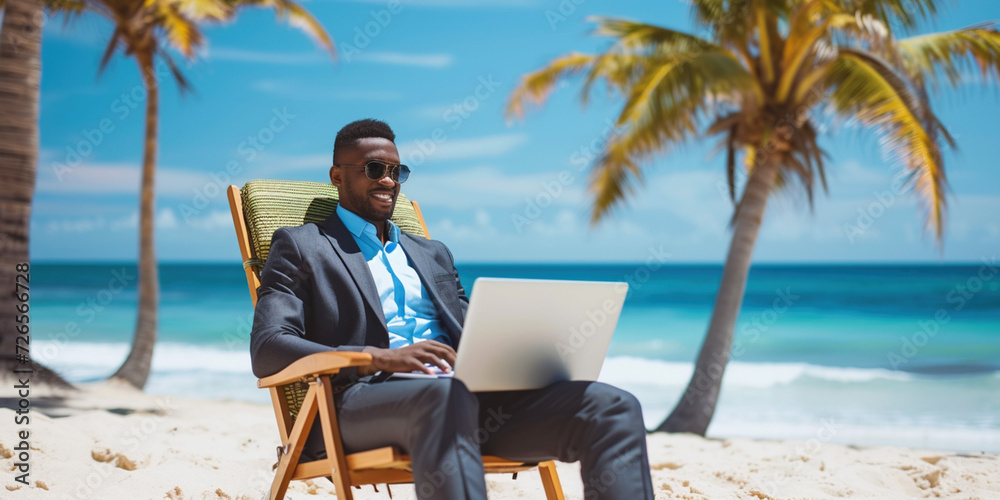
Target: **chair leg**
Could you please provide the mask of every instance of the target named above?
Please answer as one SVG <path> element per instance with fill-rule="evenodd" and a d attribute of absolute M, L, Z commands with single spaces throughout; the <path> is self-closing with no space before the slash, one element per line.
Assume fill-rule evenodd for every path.
<path fill-rule="evenodd" d="M 352 484 L 349 472 L 346 467 L 346 458 L 340 442 L 341 438 L 330 381 L 328 377 L 319 377 L 315 383 L 315 387 L 318 391 L 318 409 L 322 424 L 324 442 L 327 452 L 328 459 L 332 465 L 331 477 L 335 485 L 338 500 L 353 500 L 351 488 Z"/>
<path fill-rule="evenodd" d="M 281 456 L 270 491 L 270 500 L 282 500 L 286 492 L 292 477 L 298 465 L 305 439 L 308 435 L 317 413 L 317 388 L 313 385 L 306 394 L 302 407 L 289 436 L 285 439 L 283 444 L 288 446 L 288 451 Z"/>
<path fill-rule="evenodd" d="M 560 481 L 558 477 L 554 461 L 539 462 L 538 469 L 541 479 L 547 500 L 565 500 Z"/>

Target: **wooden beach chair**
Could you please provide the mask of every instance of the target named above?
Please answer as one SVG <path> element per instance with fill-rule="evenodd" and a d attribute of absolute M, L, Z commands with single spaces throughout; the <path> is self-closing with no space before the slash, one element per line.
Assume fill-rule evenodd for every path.
<path fill-rule="evenodd" d="M 341 368 L 370 365 L 371 356 L 365 353 L 323 352 L 304 357 L 275 374 L 258 380 L 258 387 L 270 390 L 280 437 L 276 474 L 269 493 L 272 500 L 283 498 L 291 480 L 301 480 L 327 476 L 334 482 L 338 499 L 353 500 L 351 486 L 409 483 L 413 482 L 410 458 L 395 446 L 344 455 L 330 380 Z M 277 228 L 324 220 L 334 212 L 338 198 L 336 188 L 330 184 L 294 181 L 256 180 L 249 182 L 241 189 L 231 185 L 228 189 L 228 196 L 252 303 L 256 306 L 260 272 L 266 260 L 273 233 Z M 483 456 L 486 473 L 513 473 L 538 468 L 547 500 L 565 500 L 554 462 L 524 463 L 491 456 Z M 392 219 L 403 231 L 428 238 L 427 228 L 417 204 L 400 194 Z M 321 419 L 327 458 L 306 462 L 299 462 L 306 438 L 317 416 Z"/>

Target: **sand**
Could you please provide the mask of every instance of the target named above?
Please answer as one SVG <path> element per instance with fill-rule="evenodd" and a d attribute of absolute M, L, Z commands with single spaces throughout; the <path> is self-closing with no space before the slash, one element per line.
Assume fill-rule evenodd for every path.
<path fill-rule="evenodd" d="M 32 390 L 29 432 L 29 485 L 18 483 L 18 431 L 26 428 L 15 423 L 17 400 L 5 382 L 0 398 L 0 498 L 105 499 L 264 499 L 273 476 L 271 465 L 276 461 L 277 431 L 271 407 L 236 401 L 211 401 L 151 396 L 123 387 L 105 384 L 83 385 L 79 391 L 68 393 Z M 1000 498 L 1000 459 L 992 453 L 970 454 L 891 447 L 846 446 L 829 442 L 836 431 L 836 422 L 818 426 L 815 439 L 804 441 L 774 441 L 743 439 L 708 439 L 692 435 L 651 434 L 648 439 L 655 498 L 703 499 L 944 498 Z M 490 475 L 487 482 L 491 499 L 545 498 L 536 472 L 522 472 L 515 481 L 510 475 Z M 287 499 L 335 499 L 332 484 L 322 479 L 292 482 Z M 583 499 L 583 491 L 577 464 L 558 464 L 566 499 Z M 390 498 L 383 485 L 377 493 L 370 486 L 354 492 L 358 500 Z M 415 498 L 412 485 L 392 486 L 393 499 Z"/>

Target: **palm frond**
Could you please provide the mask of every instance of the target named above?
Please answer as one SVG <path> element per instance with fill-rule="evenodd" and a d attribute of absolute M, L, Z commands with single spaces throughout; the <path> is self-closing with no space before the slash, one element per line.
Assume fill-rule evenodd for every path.
<path fill-rule="evenodd" d="M 767 15 L 767 13 L 763 8 L 752 8 L 754 21 L 758 36 L 759 62 L 764 83 L 768 84 L 774 81 L 776 69 L 774 64 L 775 48 L 779 37 L 772 36 L 772 30 L 770 24 L 775 18 Z"/>
<path fill-rule="evenodd" d="M 173 47 L 182 53 L 185 57 L 192 58 L 195 54 L 196 49 L 203 43 L 203 37 L 199 28 L 194 20 L 181 12 L 178 4 L 169 2 L 152 0 L 151 4 L 156 10 L 158 17 L 158 25 L 166 35 L 166 41 Z"/>
<path fill-rule="evenodd" d="M 682 52 L 693 52 L 705 50 L 716 50 L 720 47 L 712 42 L 691 34 L 651 24 L 638 22 L 625 19 L 596 16 L 589 16 L 586 21 L 597 23 L 593 34 L 599 36 L 608 36 L 617 39 L 612 49 L 628 52 L 648 51 L 649 55 L 661 55 L 665 53 Z"/>
<path fill-rule="evenodd" d="M 112 34 L 99 63 L 98 72 L 97 71 L 98 76 L 102 74 L 107 65 L 114 53 L 122 42 L 122 31 L 120 26 L 116 26 Z"/>
<path fill-rule="evenodd" d="M 907 30 L 915 28 L 920 21 L 931 18 L 937 13 L 939 0 L 829 0 L 839 6 L 842 11 L 856 13 L 860 16 L 872 16 L 886 26 L 899 26 Z"/>
<path fill-rule="evenodd" d="M 650 101 L 655 99 L 663 102 L 662 107 L 668 110 L 674 107 L 675 102 L 686 106 L 696 99 L 708 103 L 715 99 L 726 99 L 741 93 L 757 96 L 762 94 L 756 91 L 756 82 L 729 52 L 705 51 L 692 56 L 664 62 L 649 64 L 647 72 L 632 88 L 618 119 L 618 125 L 636 121 L 648 108 Z"/>
<path fill-rule="evenodd" d="M 292 26 L 304 32 L 319 43 L 330 52 L 331 56 L 336 57 L 336 52 L 333 40 L 319 21 L 307 10 L 299 4 L 291 0 L 268 0 L 269 3 L 273 3 L 276 16 L 279 20 L 286 20 Z"/>
<path fill-rule="evenodd" d="M 815 64 L 805 65 L 811 56 L 821 51 L 821 42 L 830 35 L 830 31 L 847 26 L 857 26 L 860 22 L 855 16 L 841 12 L 828 12 L 828 0 L 809 0 L 795 10 L 789 22 L 789 32 L 781 58 L 781 75 L 776 96 L 777 101 L 783 103 L 794 93 L 793 84 L 797 81 L 802 81 L 807 90 L 821 75 L 810 75 L 810 71 Z"/>
<path fill-rule="evenodd" d="M 939 72 L 943 72 L 947 77 L 950 84 L 955 87 L 963 83 L 961 70 L 965 67 L 975 65 L 985 81 L 989 81 L 991 75 L 1000 80 L 1000 34 L 995 23 L 987 22 L 956 30 L 915 36 L 899 40 L 896 44 L 908 73 L 919 76 L 930 81 L 937 87 Z"/>
<path fill-rule="evenodd" d="M 620 203 L 628 196 L 634 193 L 635 186 L 642 183 L 642 173 L 637 164 L 626 155 L 611 152 L 615 149 L 610 148 L 597 162 L 595 168 L 590 175 L 590 190 L 594 197 L 594 203 L 591 214 L 591 223 L 597 223 L 614 206 Z"/>
<path fill-rule="evenodd" d="M 831 103 L 840 115 L 857 118 L 862 123 L 882 131 L 886 135 L 882 146 L 888 154 L 899 162 L 912 179 L 928 210 L 928 224 L 940 242 L 943 234 L 943 217 L 946 204 L 945 193 L 947 186 L 941 151 L 932 134 L 925 126 L 927 120 L 923 119 L 931 111 L 920 108 L 921 102 L 903 78 L 886 63 L 869 53 L 848 49 L 842 49 L 828 77 L 832 88 Z"/>
<path fill-rule="evenodd" d="M 335 58 L 336 54 L 334 42 L 324 27 L 310 12 L 298 3 L 292 0 L 217 0 L 227 5 L 233 10 L 248 7 L 269 7 L 274 9 L 277 20 L 286 21 L 292 26 L 304 32 L 320 44 Z"/>
<path fill-rule="evenodd" d="M 746 39 L 745 34 L 750 32 L 752 19 L 750 15 L 751 2 L 724 0 L 691 0 L 692 16 L 696 26 L 708 29 L 714 36 L 714 41 L 721 44 L 740 43 Z"/>
<path fill-rule="evenodd" d="M 195 21 L 221 21 L 231 18 L 233 14 L 233 7 L 229 4 L 219 0 L 170 0 L 176 3 L 178 10 L 186 17 Z"/>
<path fill-rule="evenodd" d="M 183 94 L 187 92 L 194 92 L 193 87 L 182 73 L 171 55 L 165 51 L 159 49 L 158 54 L 166 63 L 173 77 L 178 86 L 180 92 Z"/>
<path fill-rule="evenodd" d="M 87 2 L 80 0 L 45 0 L 45 8 L 52 13 L 61 13 L 80 14 L 88 8 Z M 3 1 L 0 0 L 0 9 L 3 5 Z"/>
<path fill-rule="evenodd" d="M 726 50 L 720 46 L 696 36 L 687 33 L 658 26 L 621 19 L 600 17 L 588 17 L 589 21 L 598 22 L 593 34 L 615 37 L 616 41 L 610 49 L 596 59 L 584 83 L 582 90 L 583 104 L 587 103 L 593 85 L 599 80 L 607 81 L 609 87 L 625 95 L 630 87 L 645 73 L 651 58 L 664 64 L 690 58 L 707 51 L 722 52 Z"/>
<path fill-rule="evenodd" d="M 678 144 L 699 136 L 705 117 L 719 111 L 719 106 L 732 96 L 723 93 L 739 94 L 740 90 L 731 86 L 741 81 L 718 72 L 710 79 L 693 83 L 699 76 L 693 77 L 685 71 L 670 71 L 661 77 L 653 67 L 642 81 L 649 85 L 636 85 L 631 89 L 634 95 L 649 95 L 642 98 L 643 104 L 624 108 L 618 119 L 620 133 L 605 147 L 605 153 L 594 163 L 590 178 L 590 189 L 594 197 L 591 221 L 595 224 L 626 196 L 632 193 L 635 186 L 642 183 L 640 164 Z M 665 89 L 684 89 L 673 94 Z M 652 83 L 657 78 L 661 79 L 657 84 Z M 709 53 L 702 57 L 713 57 Z M 743 98 L 749 102 L 753 98 Z M 655 90 L 646 92 L 651 87 Z"/>
<path fill-rule="evenodd" d="M 591 54 L 571 53 L 571 54 L 557 58 L 542 69 L 524 76 L 519 84 L 512 93 L 505 111 L 506 116 L 523 117 L 525 103 L 540 105 L 545 101 L 559 80 L 567 76 L 576 74 L 588 68 L 599 57 Z"/>

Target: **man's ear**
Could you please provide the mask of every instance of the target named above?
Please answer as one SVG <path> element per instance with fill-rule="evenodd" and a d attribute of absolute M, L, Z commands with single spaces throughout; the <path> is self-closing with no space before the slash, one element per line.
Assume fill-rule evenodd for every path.
<path fill-rule="evenodd" d="M 332 184 L 340 189 L 341 181 L 341 176 L 342 172 L 340 167 L 335 166 L 331 166 L 329 172 L 329 176 Z"/>

